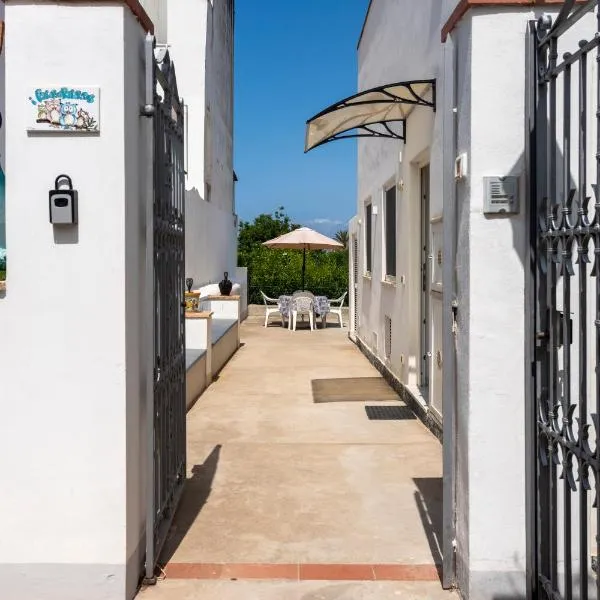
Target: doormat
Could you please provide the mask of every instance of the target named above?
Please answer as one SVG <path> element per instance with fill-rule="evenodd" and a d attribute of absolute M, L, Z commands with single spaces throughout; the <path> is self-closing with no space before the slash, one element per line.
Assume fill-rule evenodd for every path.
<path fill-rule="evenodd" d="M 313 400 L 314 403 L 352 402 L 374 402 L 399 401 L 398 395 L 387 383 L 381 376 L 375 377 L 334 378 L 328 379 L 316 379 L 311 381 Z"/>
<path fill-rule="evenodd" d="M 413 420 L 417 418 L 412 411 L 406 406 L 365 406 L 366 413 L 370 421 L 371 420 Z"/>

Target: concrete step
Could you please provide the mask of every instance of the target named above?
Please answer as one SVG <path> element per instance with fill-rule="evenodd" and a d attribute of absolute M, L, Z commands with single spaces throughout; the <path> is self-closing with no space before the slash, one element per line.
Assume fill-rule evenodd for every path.
<path fill-rule="evenodd" d="M 438 582 L 396 582 L 332 581 L 291 582 L 271 581 L 214 581 L 192 580 L 172 580 L 166 579 L 155 586 L 141 591 L 137 600 L 320 600 L 459 600 L 456 593 L 443 590 Z"/>

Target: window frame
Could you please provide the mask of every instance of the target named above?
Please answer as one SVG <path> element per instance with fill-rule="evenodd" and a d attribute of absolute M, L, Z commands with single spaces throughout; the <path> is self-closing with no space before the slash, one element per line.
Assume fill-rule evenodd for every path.
<path fill-rule="evenodd" d="M 395 283 L 397 275 L 397 252 L 398 246 L 397 217 L 398 197 L 397 182 L 393 180 L 383 187 L 382 194 L 382 199 L 384 218 L 383 230 L 382 234 L 383 238 L 383 249 L 382 256 L 384 265 L 383 272 L 383 282 Z M 393 217 L 390 218 L 388 202 L 388 195 L 393 189 Z M 393 255 L 389 251 L 389 245 L 388 234 L 390 231 L 393 236 Z M 393 262 L 393 273 L 389 272 L 391 262 Z M 390 255 L 393 258 L 390 262 Z"/>
<path fill-rule="evenodd" d="M 365 250 L 365 262 L 364 275 L 368 277 L 372 277 L 373 261 L 373 206 L 372 199 L 368 198 L 365 202 L 364 206 L 365 220 L 364 236 Z"/>

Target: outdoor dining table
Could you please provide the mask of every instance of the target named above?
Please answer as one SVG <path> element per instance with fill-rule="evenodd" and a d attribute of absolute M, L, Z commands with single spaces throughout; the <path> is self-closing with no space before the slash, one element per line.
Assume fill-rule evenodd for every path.
<path fill-rule="evenodd" d="M 325 296 L 314 296 L 314 311 L 317 316 L 322 317 L 326 315 L 330 312 L 330 308 L 329 299 Z M 280 313 L 288 320 L 291 316 L 291 306 L 293 297 L 290 295 L 281 295 L 278 299 Z"/>

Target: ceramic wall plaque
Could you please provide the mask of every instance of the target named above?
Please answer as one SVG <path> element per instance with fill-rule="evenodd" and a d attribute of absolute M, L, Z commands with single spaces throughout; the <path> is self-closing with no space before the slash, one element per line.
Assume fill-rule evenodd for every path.
<path fill-rule="evenodd" d="M 30 109 L 30 114 L 27 127 L 28 131 L 38 131 L 72 133 L 96 133 L 100 131 L 100 89 L 95 87 L 56 86 L 44 86 L 32 89 L 27 101 Z"/>

